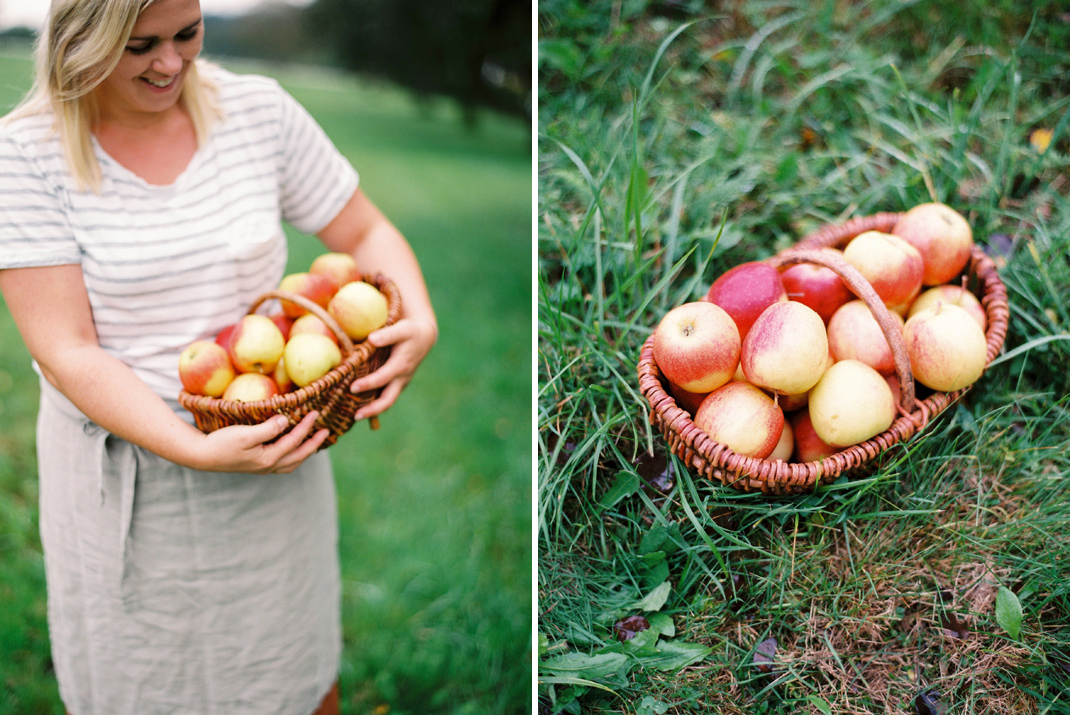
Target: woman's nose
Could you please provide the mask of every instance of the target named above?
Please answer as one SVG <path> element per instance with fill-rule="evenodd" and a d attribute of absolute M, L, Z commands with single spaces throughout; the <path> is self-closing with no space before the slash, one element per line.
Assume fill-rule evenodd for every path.
<path fill-rule="evenodd" d="M 178 74 L 182 67 L 183 61 L 173 42 L 163 42 L 160 51 L 153 63 L 153 69 L 161 74 L 170 75 Z"/>

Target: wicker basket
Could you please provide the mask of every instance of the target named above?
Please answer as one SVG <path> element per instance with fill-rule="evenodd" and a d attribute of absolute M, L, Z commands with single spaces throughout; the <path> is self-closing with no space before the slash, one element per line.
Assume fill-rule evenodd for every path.
<path fill-rule="evenodd" d="M 899 329 L 868 282 L 844 260 L 817 251 L 824 247 L 841 247 L 858 234 L 868 230 L 890 232 L 902 214 L 880 213 L 824 227 L 769 260 L 776 267 L 803 262 L 825 265 L 836 271 L 852 291 L 868 305 L 884 332 L 896 356 L 896 370 L 901 389 L 899 415 L 885 432 L 821 460 L 807 463 L 787 463 L 742 456 L 714 441 L 694 424 L 689 414 L 678 406 L 663 384 L 661 374 L 653 359 L 653 338 L 648 339 L 641 348 L 638 370 L 640 388 L 650 407 L 649 421 L 664 435 L 671 451 L 699 475 L 743 491 L 759 491 L 771 495 L 808 493 L 843 476 L 859 476 L 879 466 L 881 455 L 892 446 L 910 438 L 970 387 L 946 394 L 915 385 Z M 1006 290 L 992 260 L 975 244 L 965 271 L 966 285 L 979 296 L 987 317 L 986 339 L 987 351 L 986 366 L 1000 353 L 1006 334 L 1009 317 Z"/>
<path fill-rule="evenodd" d="M 324 321 L 338 338 L 343 355 L 342 363 L 321 378 L 300 389 L 265 400 L 253 402 L 241 402 L 191 394 L 183 390 L 179 396 L 179 403 L 194 415 L 197 427 L 207 433 L 226 426 L 259 424 L 278 414 L 286 415 L 292 427 L 313 409 L 319 413 L 313 432 L 325 427 L 330 432 L 322 446 L 329 446 L 352 427 L 356 410 L 376 399 L 381 389 L 354 394 L 348 389 L 354 380 L 374 371 L 386 361 L 390 352 L 390 347 L 377 348 L 364 341 L 354 345 L 331 316 L 320 306 L 301 296 L 282 291 L 271 291 L 260 296 L 248 310 L 251 315 L 267 300 L 278 299 L 296 303 Z M 382 292 L 388 301 L 388 325 L 398 321 L 401 311 L 401 298 L 396 286 L 384 276 L 378 274 L 365 280 Z M 378 428 L 378 420 L 374 417 L 369 420 L 372 429 Z"/>

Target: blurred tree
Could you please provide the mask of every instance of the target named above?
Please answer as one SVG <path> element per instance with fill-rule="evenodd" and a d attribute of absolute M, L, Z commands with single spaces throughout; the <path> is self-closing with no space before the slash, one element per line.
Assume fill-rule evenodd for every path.
<path fill-rule="evenodd" d="M 528 118 L 531 110 L 532 0 L 335 0 L 317 0 L 306 12 L 312 35 L 329 44 L 341 65 L 354 70 L 389 78 L 423 94 L 444 94 L 455 98 L 465 107 L 467 120 L 474 121 L 476 107 L 489 107 Z"/>

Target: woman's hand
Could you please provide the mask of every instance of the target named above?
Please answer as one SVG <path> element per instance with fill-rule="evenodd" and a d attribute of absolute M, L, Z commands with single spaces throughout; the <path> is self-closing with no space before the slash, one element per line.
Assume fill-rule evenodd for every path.
<path fill-rule="evenodd" d="M 314 411 L 308 414 L 288 433 L 279 438 L 290 422 L 283 416 L 276 416 L 258 425 L 238 425 L 226 427 L 204 435 L 204 444 L 194 467 L 207 471 L 254 473 L 288 473 L 294 470 L 320 447 L 329 433 L 326 428 L 310 434 L 318 414 Z"/>
<path fill-rule="evenodd" d="M 392 346 L 391 353 L 387 361 L 376 371 L 354 381 L 350 388 L 352 392 L 357 393 L 383 387 L 382 392 L 378 398 L 356 412 L 355 419 L 359 420 L 379 415 L 391 407 L 437 339 L 438 333 L 437 326 L 429 320 L 401 319 L 394 324 L 371 333 L 366 340 L 376 347 Z"/>

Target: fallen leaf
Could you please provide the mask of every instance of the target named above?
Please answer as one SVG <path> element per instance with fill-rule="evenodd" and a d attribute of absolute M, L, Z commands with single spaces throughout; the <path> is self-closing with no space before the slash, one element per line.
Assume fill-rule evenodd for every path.
<path fill-rule="evenodd" d="M 916 696 L 914 703 L 917 715 L 944 715 L 945 711 L 944 707 L 940 704 L 938 694 L 933 691 L 923 691 Z"/>
<path fill-rule="evenodd" d="M 651 496 L 667 493 L 672 490 L 675 484 L 674 468 L 671 460 L 669 460 L 664 452 L 658 450 L 653 455 L 647 454 L 641 454 L 634 464 L 635 469 L 642 481 L 644 490 Z"/>
<path fill-rule="evenodd" d="M 941 614 L 941 626 L 952 638 L 967 639 L 969 631 L 965 624 L 960 621 L 952 611 L 947 611 Z"/>
<path fill-rule="evenodd" d="M 769 638 L 759 643 L 756 647 L 753 662 L 759 672 L 768 674 L 773 672 L 773 662 L 777 647 L 777 642 L 775 638 Z"/>
<path fill-rule="evenodd" d="M 650 628 L 650 623 L 646 618 L 640 615 L 634 615 L 616 622 L 613 627 L 618 640 L 622 642 L 633 639 L 637 633 Z"/>
<path fill-rule="evenodd" d="M 1044 153 L 1050 145 L 1053 135 L 1053 130 L 1044 128 L 1034 130 L 1030 135 L 1029 141 L 1038 153 Z"/>
<path fill-rule="evenodd" d="M 1020 602 L 1015 594 L 1004 586 L 1000 586 L 997 593 L 995 605 L 995 613 L 997 622 L 1013 640 L 1018 640 L 1023 614 Z"/>

